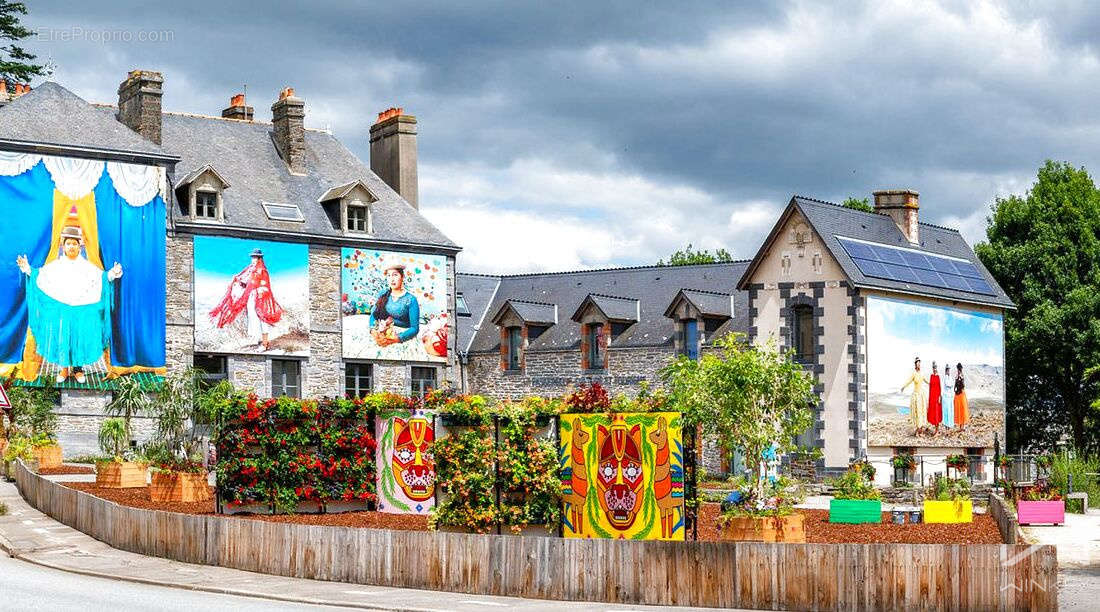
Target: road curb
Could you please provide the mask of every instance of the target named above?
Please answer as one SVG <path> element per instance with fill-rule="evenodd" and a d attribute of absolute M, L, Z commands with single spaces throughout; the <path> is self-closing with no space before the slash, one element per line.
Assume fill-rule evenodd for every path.
<path fill-rule="evenodd" d="M 12 558 L 46 568 L 85 576 L 185 590 L 293 603 L 312 605 L 373 610 L 393 610 L 399 612 L 441 612 L 438 608 L 395 607 L 391 605 L 387 605 L 287 596 L 231 588 L 167 582 L 136 577 L 123 576 L 55 564 L 27 557 L 21 554 L 9 554 Z M 377 585 L 358 585 L 362 586 L 379 586 Z M 351 586 L 356 586 L 351 583 L 345 583 Z"/>

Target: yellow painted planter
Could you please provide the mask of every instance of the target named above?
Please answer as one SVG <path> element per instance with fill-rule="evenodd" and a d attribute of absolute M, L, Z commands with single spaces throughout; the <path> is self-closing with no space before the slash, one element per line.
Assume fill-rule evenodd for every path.
<path fill-rule="evenodd" d="M 924 523 L 967 523 L 972 522 L 973 510 L 973 505 L 971 500 L 963 501 L 923 501 Z"/>

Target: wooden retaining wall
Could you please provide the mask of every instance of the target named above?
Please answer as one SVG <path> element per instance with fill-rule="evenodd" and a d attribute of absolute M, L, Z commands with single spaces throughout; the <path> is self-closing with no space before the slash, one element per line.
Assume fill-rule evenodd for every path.
<path fill-rule="evenodd" d="M 212 515 L 199 516 L 129 508 L 59 485 L 34 474 L 20 464 L 15 468 L 18 487 L 30 504 L 52 517 L 119 549 L 192 563 L 222 566 L 269 574 L 366 584 L 519 597 L 616 603 L 781 609 L 834 609 L 1057 610 L 1056 552 L 1052 546 L 855 544 L 775 544 L 719 542 L 648 542 L 483 535 L 295 525 Z"/>
<path fill-rule="evenodd" d="M 1022 539 L 1019 534 L 1019 526 L 1016 512 L 1002 497 L 994 493 L 990 493 L 989 498 L 989 510 L 992 517 L 997 524 L 1003 540 L 1007 543 L 1012 544 L 1018 544 Z"/>

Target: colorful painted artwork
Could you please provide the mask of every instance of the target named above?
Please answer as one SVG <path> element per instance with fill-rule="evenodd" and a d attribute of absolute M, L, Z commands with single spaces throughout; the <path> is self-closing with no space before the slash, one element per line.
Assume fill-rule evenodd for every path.
<path fill-rule="evenodd" d="M 396 411 L 376 416 L 377 439 L 376 462 L 378 474 L 378 510 L 384 512 L 426 514 L 435 506 L 435 468 L 430 448 L 435 438 L 434 418 L 431 411 Z"/>
<path fill-rule="evenodd" d="M 343 248 L 342 253 L 342 304 L 343 354 L 345 358 L 446 362 L 449 318 L 447 304 L 446 258 L 442 256 L 395 252 L 367 249 Z"/>
<path fill-rule="evenodd" d="M 49 382 L 61 388 L 112 389 L 120 376 L 133 376 L 151 389 L 162 381 L 165 370 L 165 205 L 163 197 L 164 170 L 158 167 L 0 151 L 0 216 L 6 221 L 0 229 L 0 375 L 15 377 L 16 384 L 39 386 Z"/>
<path fill-rule="evenodd" d="M 684 540 L 685 534 L 683 450 L 680 413 L 628 413 L 624 414 L 562 414 L 560 420 L 560 454 L 565 538 L 592 538 Z"/>
<path fill-rule="evenodd" d="M 309 354 L 309 302 L 308 247 L 304 244 L 275 242 L 224 237 L 196 236 L 194 240 L 195 336 L 195 352 L 305 356 Z"/>
<path fill-rule="evenodd" d="M 1005 377 L 1002 315 L 998 314 L 891 298 L 869 297 L 867 301 L 868 392 L 869 406 L 868 444 L 872 446 L 937 447 L 993 447 L 995 433 L 1005 440 Z"/>

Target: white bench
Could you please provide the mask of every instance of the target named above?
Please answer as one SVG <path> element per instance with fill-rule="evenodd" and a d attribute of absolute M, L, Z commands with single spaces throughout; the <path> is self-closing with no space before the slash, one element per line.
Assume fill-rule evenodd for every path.
<path fill-rule="evenodd" d="M 1085 492 L 1073 492 L 1075 493 L 1070 493 L 1066 496 L 1066 500 L 1081 499 L 1083 503 L 1083 513 L 1088 515 L 1088 510 L 1089 506 L 1088 501 L 1088 494 Z"/>

